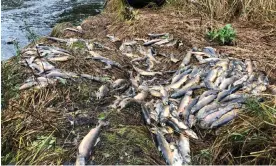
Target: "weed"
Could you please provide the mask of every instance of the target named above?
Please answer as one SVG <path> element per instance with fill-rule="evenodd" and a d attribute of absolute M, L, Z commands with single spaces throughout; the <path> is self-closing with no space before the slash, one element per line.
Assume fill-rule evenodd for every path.
<path fill-rule="evenodd" d="M 26 21 L 24 21 L 25 31 L 26 29 L 27 34 L 26 35 L 29 41 L 34 42 L 36 42 L 39 38 L 39 36 L 29 27 L 31 26 L 28 26 Z"/>
<path fill-rule="evenodd" d="M 236 33 L 234 29 L 231 26 L 231 24 L 227 24 L 227 25 L 220 29 L 215 29 L 208 32 L 207 31 L 207 36 L 210 40 L 219 42 L 220 44 L 227 45 L 233 44 L 233 40 L 234 41 L 236 37 Z"/>

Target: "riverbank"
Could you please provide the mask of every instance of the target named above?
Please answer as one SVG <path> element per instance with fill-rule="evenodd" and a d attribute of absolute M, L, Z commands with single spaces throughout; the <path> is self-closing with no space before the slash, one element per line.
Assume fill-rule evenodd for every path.
<path fill-rule="evenodd" d="M 106 107 L 117 98 L 110 96 L 101 100 L 97 100 L 94 92 L 102 85 L 98 82 L 80 78 L 68 79 L 65 84 L 59 83 L 42 89 L 19 91 L 18 87 L 32 74 L 31 70 L 18 64 L 22 57 L 14 57 L 4 64 L 2 62 L 2 106 L 2 164 L 73 164 L 76 158 L 78 144 L 85 134 L 92 128 L 96 126 L 99 117 L 105 116 L 111 124 L 104 129 L 101 134 L 99 143 L 90 159 L 96 164 L 165 164 L 154 144 L 152 135 L 144 124 L 138 109 L 129 108 L 120 112 Z M 201 48 L 207 46 L 212 46 L 222 53 L 243 59 L 249 58 L 256 63 L 258 69 L 263 71 L 269 76 L 270 84 L 275 85 L 275 48 L 276 44 L 275 25 L 272 21 L 258 24 L 241 20 L 232 22 L 232 26 L 237 30 L 236 46 L 221 46 L 215 43 L 208 41 L 205 37 L 206 30 L 210 27 L 222 27 L 225 23 L 221 21 L 216 21 L 179 11 L 172 5 L 168 5 L 161 8 L 156 8 L 136 10 L 130 16 L 131 20 L 121 20 L 124 16 L 116 10 L 114 5 L 109 5 L 106 12 L 96 16 L 87 18 L 81 25 L 83 34 L 63 30 L 74 26 L 68 24 L 56 25 L 51 36 L 68 39 L 73 38 L 80 38 L 103 43 L 107 47 L 115 49 L 102 51 L 103 55 L 125 66 L 123 69 L 112 68 L 108 70 L 101 70 L 105 66 L 95 61 L 87 61 L 84 57 L 89 55 L 82 43 L 76 43 L 70 46 L 43 38 L 37 42 L 55 46 L 68 50 L 74 58 L 66 62 L 58 62 L 54 63 L 56 67 L 62 70 L 80 74 L 84 73 L 96 76 L 104 76 L 114 80 L 121 78 L 129 78 L 128 71 L 132 69 L 130 58 L 123 56 L 117 51 L 121 43 L 119 42 L 112 43 L 105 35 L 111 34 L 123 40 L 137 38 L 146 38 L 148 33 L 169 33 L 183 43 L 183 47 L 164 49 L 165 52 L 173 52 L 178 59 L 182 59 L 186 51 L 194 47 Z M 275 131 L 275 99 L 268 90 L 264 95 L 266 103 L 259 104 L 254 100 L 248 102 L 245 113 L 228 126 L 224 127 L 219 131 L 195 129 L 200 138 L 199 140 L 191 140 L 191 153 L 194 164 L 275 164 L 275 142 L 276 136 Z M 179 64 L 172 64 L 162 60 L 164 66 L 156 66 L 157 69 L 175 70 Z M 30 43 L 29 48 L 35 45 Z"/>

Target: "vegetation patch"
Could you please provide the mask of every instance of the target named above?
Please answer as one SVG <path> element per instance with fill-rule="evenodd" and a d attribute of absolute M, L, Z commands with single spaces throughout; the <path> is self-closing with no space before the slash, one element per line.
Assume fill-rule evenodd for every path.
<path fill-rule="evenodd" d="M 236 37 L 236 33 L 234 29 L 231 26 L 231 24 L 228 24 L 223 27 L 224 28 L 216 29 L 212 30 L 207 33 L 207 37 L 212 41 L 215 41 L 222 45 L 233 45 Z"/>

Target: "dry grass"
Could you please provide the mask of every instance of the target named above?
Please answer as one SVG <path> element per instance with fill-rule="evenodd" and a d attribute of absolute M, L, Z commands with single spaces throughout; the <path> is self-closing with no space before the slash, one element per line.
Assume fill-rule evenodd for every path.
<path fill-rule="evenodd" d="M 169 9 L 175 10 L 175 9 L 179 12 L 198 15 L 205 17 L 205 18 L 227 21 L 227 22 L 232 21 L 235 19 L 241 19 L 249 21 L 270 21 L 275 22 L 276 16 L 276 1 L 272 0 L 219 0 L 215 1 L 211 0 L 182 0 L 184 1 L 176 0 L 169 0 L 169 5 L 167 5 Z"/>
<path fill-rule="evenodd" d="M 264 164 L 275 165 L 276 163 L 276 145 L 275 141 L 276 137 L 276 103 L 272 103 L 273 99 L 267 100 L 268 102 L 259 104 L 256 100 L 251 99 L 247 102 L 247 106 L 242 114 L 240 114 L 239 118 L 233 122 L 228 126 L 221 129 L 218 133 L 215 140 L 210 148 L 211 153 L 213 154 L 212 163 L 217 164 L 249 164 L 260 165 Z"/>

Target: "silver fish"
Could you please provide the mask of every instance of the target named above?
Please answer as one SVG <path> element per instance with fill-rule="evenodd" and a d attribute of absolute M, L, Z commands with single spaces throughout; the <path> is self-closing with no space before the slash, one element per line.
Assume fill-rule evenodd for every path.
<path fill-rule="evenodd" d="M 141 104 L 141 108 L 143 117 L 145 121 L 149 126 L 151 123 L 149 112 L 148 108 L 146 108 L 148 107 L 143 104 Z"/>
<path fill-rule="evenodd" d="M 94 128 L 91 130 L 90 131 L 83 139 L 80 144 L 78 148 L 78 151 L 79 155 L 85 157 L 83 158 L 88 158 L 90 154 L 93 149 L 92 149 L 95 144 L 100 132 L 101 128 L 106 125 L 107 125 L 107 123 L 102 121 L 100 121 L 98 126 Z"/>
<path fill-rule="evenodd" d="M 184 84 L 187 80 L 189 75 L 184 75 L 181 79 L 174 83 L 167 86 L 166 85 L 166 89 L 177 89 L 183 85 L 181 84 Z"/>
<path fill-rule="evenodd" d="M 187 135 L 192 138 L 194 139 L 198 139 L 198 137 L 196 133 L 192 130 L 191 129 L 187 129 L 185 130 L 184 130 L 183 134 Z"/>
<path fill-rule="evenodd" d="M 115 88 L 113 89 L 117 88 L 123 84 L 125 84 L 129 82 L 125 79 L 119 79 L 115 80 L 112 84 L 112 88 Z"/>
<path fill-rule="evenodd" d="M 145 100 L 145 99 L 148 95 L 148 91 L 144 90 L 143 91 L 137 94 L 134 98 L 134 99 L 138 101 L 142 101 Z"/>
<path fill-rule="evenodd" d="M 183 98 L 182 98 L 178 108 L 178 114 L 180 114 L 184 117 L 188 117 L 189 113 L 189 112 L 186 111 L 186 107 L 188 106 L 192 99 L 191 94 L 192 96 L 192 91 L 188 91 Z"/>
<path fill-rule="evenodd" d="M 162 153 L 162 155 L 167 163 L 167 164 L 172 165 L 173 163 L 173 153 L 171 151 L 169 144 L 159 130 L 157 130 L 156 134 L 156 138 L 158 145 L 159 152 L 160 150 Z"/>
<path fill-rule="evenodd" d="M 216 95 L 208 95 L 210 96 L 205 97 L 197 102 L 197 104 L 192 108 L 191 113 L 193 114 L 202 108 L 206 105 L 212 102 L 213 100 L 214 102 L 214 99 L 218 96 Z"/>
<path fill-rule="evenodd" d="M 216 128 L 224 125 L 235 118 L 238 114 L 240 111 L 241 110 L 235 109 L 231 111 L 230 111 L 227 113 L 223 115 L 217 120 L 211 124 L 210 128 Z"/>
<path fill-rule="evenodd" d="M 244 84 L 242 83 L 246 82 L 249 77 L 248 75 L 244 75 L 244 76 L 234 82 L 233 85 L 235 86 L 239 84 Z"/>
<path fill-rule="evenodd" d="M 191 59 L 192 54 L 191 50 L 190 52 L 189 50 L 183 59 L 182 63 L 181 63 L 180 67 L 184 67 L 188 65 L 189 64 Z"/>
<path fill-rule="evenodd" d="M 107 85 L 102 85 L 96 93 L 96 95 L 97 99 L 101 99 L 107 95 L 109 91 L 109 89 Z"/>
<path fill-rule="evenodd" d="M 249 75 L 253 73 L 253 65 L 251 60 L 250 59 L 246 59 L 245 62 L 247 69 L 247 73 L 248 71 Z"/>
<path fill-rule="evenodd" d="M 186 137 L 182 134 L 181 133 L 177 142 L 178 148 L 183 159 L 183 164 L 190 164 L 191 162 L 190 149 L 189 138 Z"/>
<path fill-rule="evenodd" d="M 232 109 L 236 109 L 241 107 L 241 104 L 237 103 L 233 103 L 235 104 L 230 104 L 224 107 L 219 108 L 219 110 L 208 115 L 203 119 L 202 120 L 200 123 L 201 127 L 206 128 L 210 127 L 211 124 L 218 119 L 223 115 L 228 112 L 232 110 Z"/>
<path fill-rule="evenodd" d="M 162 93 L 158 92 L 160 91 L 152 90 L 153 89 L 149 90 L 150 94 L 155 97 L 160 97 L 158 98 L 163 97 Z"/>
<path fill-rule="evenodd" d="M 153 72 L 145 71 L 134 66 L 132 67 L 141 75 L 148 76 L 161 75 L 163 74 L 160 72 Z"/>
<path fill-rule="evenodd" d="M 184 89 L 192 87 L 194 85 L 198 84 L 200 80 L 200 76 L 198 75 L 196 75 L 196 76 L 187 82 L 181 89 Z"/>
<path fill-rule="evenodd" d="M 236 78 L 234 75 L 233 77 L 227 78 L 223 80 L 222 81 L 220 85 L 219 86 L 220 89 L 225 89 L 236 80 Z"/>
<path fill-rule="evenodd" d="M 205 79 L 207 81 L 214 82 L 216 78 L 218 73 L 218 69 L 213 69 L 209 71 L 208 74 Z"/>
<path fill-rule="evenodd" d="M 196 115 L 196 117 L 199 121 L 200 120 L 204 118 L 209 114 L 214 112 L 217 111 L 217 110 L 219 106 L 220 105 L 216 102 L 212 102 L 211 104 L 207 105 L 200 109 Z"/>
<path fill-rule="evenodd" d="M 185 71 L 181 73 L 181 70 L 178 70 L 178 74 L 177 72 L 172 78 L 171 84 L 172 84 L 178 81 L 184 76 L 190 73 L 191 73 L 192 69 L 189 69 L 185 70 Z"/>
<path fill-rule="evenodd" d="M 154 40 L 150 40 L 146 42 L 142 45 L 147 46 L 148 46 L 157 42 L 161 41 L 163 39 L 152 39 Z"/>

